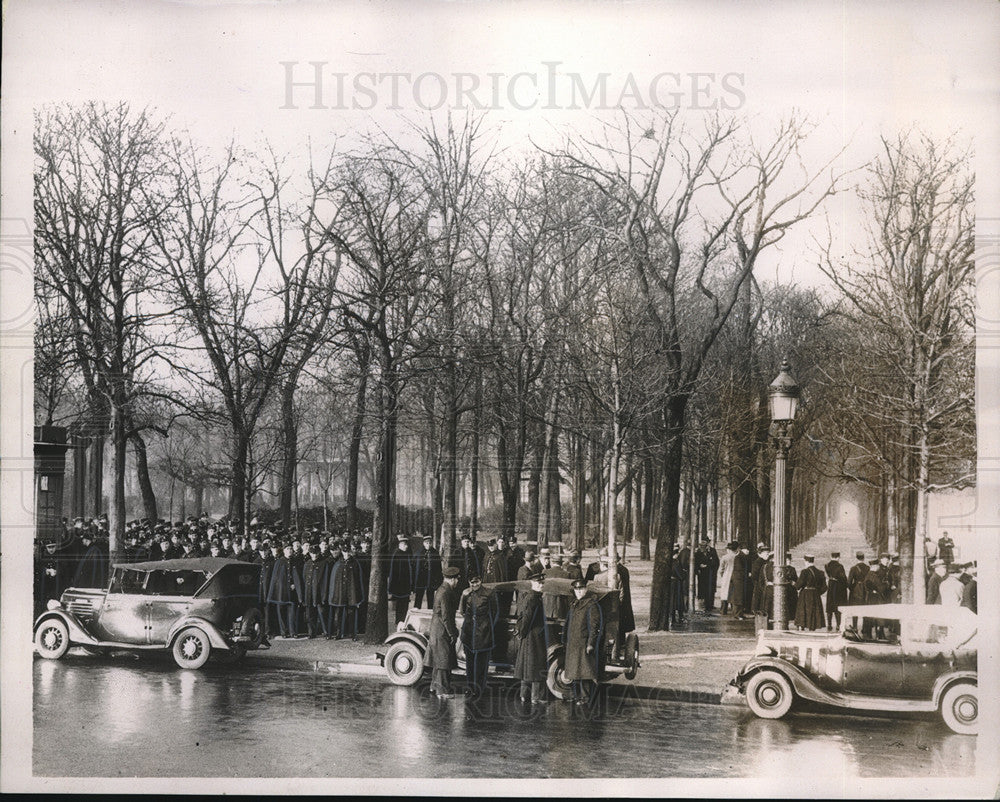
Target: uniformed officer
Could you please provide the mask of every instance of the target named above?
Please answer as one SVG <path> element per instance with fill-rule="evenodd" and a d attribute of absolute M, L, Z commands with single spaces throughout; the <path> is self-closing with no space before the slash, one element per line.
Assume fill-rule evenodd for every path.
<path fill-rule="evenodd" d="M 481 577 L 474 575 L 469 578 L 470 585 L 462 594 L 460 605 L 463 622 L 461 630 L 461 638 L 465 655 L 468 695 L 479 697 L 485 688 L 491 653 L 495 645 L 495 629 L 499 615 L 498 601 L 495 594 L 487 590 L 483 586 Z"/>
<path fill-rule="evenodd" d="M 839 629 L 841 620 L 840 605 L 846 603 L 848 583 L 847 576 L 843 565 L 839 562 L 840 552 L 834 551 L 824 567 L 827 578 L 826 614 L 827 628 L 831 630 Z"/>
<path fill-rule="evenodd" d="M 406 534 L 397 535 L 398 543 L 397 547 L 390 557 L 388 576 L 388 596 L 394 607 L 395 622 L 397 625 L 405 619 L 414 585 L 415 577 L 415 567 L 410 550 Z"/>
<path fill-rule="evenodd" d="M 427 656 L 427 662 L 432 670 L 431 692 L 442 698 L 449 698 L 453 696 L 451 681 L 451 669 L 458 667 L 455 646 L 459 635 L 456 623 L 456 614 L 459 602 L 457 587 L 460 572 L 457 567 L 450 566 L 443 570 L 443 578 L 442 585 L 435 597 L 429 633 Z"/>
<path fill-rule="evenodd" d="M 519 592 L 517 602 L 515 632 L 518 639 L 518 647 L 514 665 L 514 678 L 520 680 L 520 698 L 525 704 L 529 703 L 542 705 L 545 701 L 545 683 L 547 672 L 547 642 L 545 616 L 542 597 L 544 576 L 540 567 L 536 567 L 525 577 L 531 582 L 531 590 L 527 592 Z"/>
<path fill-rule="evenodd" d="M 798 596 L 795 617 L 796 626 L 800 629 L 812 631 L 826 627 L 826 623 L 821 596 L 827 589 L 827 584 L 823 572 L 814 566 L 815 559 L 813 555 L 805 555 L 803 558 L 804 566 L 795 583 L 795 588 L 798 592 Z"/>
<path fill-rule="evenodd" d="M 602 613 L 595 596 L 587 592 L 587 580 L 577 579 L 572 582 L 574 597 L 569 609 L 564 627 L 564 677 L 573 684 L 574 691 L 573 698 L 576 703 L 581 704 L 596 697 L 596 684 L 600 675 L 600 659 L 599 648 L 603 627 Z"/>

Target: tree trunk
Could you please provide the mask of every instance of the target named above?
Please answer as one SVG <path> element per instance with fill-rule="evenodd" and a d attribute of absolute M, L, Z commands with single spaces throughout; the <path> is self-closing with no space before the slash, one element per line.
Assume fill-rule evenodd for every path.
<path fill-rule="evenodd" d="M 147 448 L 141 433 L 135 432 L 130 438 L 135 456 L 137 476 L 143 503 L 145 516 L 154 526 L 158 518 L 158 513 L 156 497 L 149 474 Z"/>
<path fill-rule="evenodd" d="M 295 379 L 290 377 L 280 388 L 282 436 L 282 460 L 280 474 L 279 499 L 279 514 L 285 531 L 289 531 L 293 501 L 292 497 L 295 478 L 295 469 L 297 461 L 297 425 L 294 412 L 294 397 L 296 386 Z"/>
<path fill-rule="evenodd" d="M 125 497 L 125 476 L 127 439 L 125 413 L 121 402 L 112 403 L 111 416 L 113 455 L 113 475 L 109 514 L 109 552 L 112 562 L 118 561 L 119 551 L 124 541 L 126 512 Z"/>
<path fill-rule="evenodd" d="M 539 424 L 533 438 L 533 444 L 528 486 L 528 514 L 526 524 L 526 540 L 535 542 L 539 546 L 539 533 L 543 526 L 540 521 L 542 512 L 541 501 L 541 490 L 546 438 L 545 425 Z"/>
<path fill-rule="evenodd" d="M 470 477 L 470 536 L 474 542 L 478 528 L 480 493 L 480 431 L 482 420 L 482 379 L 481 374 L 477 374 L 476 387 L 473 408 L 474 414 L 473 418 L 471 452 Z"/>
<path fill-rule="evenodd" d="M 680 498 L 681 472 L 683 451 L 682 438 L 687 397 L 682 395 L 671 399 L 664 411 L 665 433 L 667 437 L 664 449 L 664 490 L 661 508 L 661 528 L 655 549 L 650 606 L 650 631 L 658 631 L 668 628 L 667 604 L 670 590 L 670 567 L 673 547 L 678 535 L 678 509 Z"/>
<path fill-rule="evenodd" d="M 364 420 L 366 408 L 368 372 L 364 368 L 361 373 L 357 391 L 355 395 L 355 410 L 352 426 L 348 457 L 348 464 L 346 498 L 346 527 L 349 532 L 356 530 L 358 521 L 357 510 L 359 467 L 361 446 L 364 427 Z"/>
<path fill-rule="evenodd" d="M 103 512 L 103 483 L 105 438 L 102 434 L 92 437 L 89 458 L 90 456 L 89 477 L 90 513 L 91 517 L 96 518 Z"/>
<path fill-rule="evenodd" d="M 387 563 L 390 550 L 389 546 L 393 523 L 393 492 L 395 433 L 397 414 L 395 393 L 390 369 L 383 366 L 382 379 L 377 395 L 377 412 L 379 423 L 379 442 L 376 460 L 375 503 L 372 544 L 372 562 L 368 593 L 369 603 L 365 639 L 365 643 L 372 645 L 382 643 L 388 635 Z"/>
<path fill-rule="evenodd" d="M 654 503 L 656 499 L 656 475 L 652 456 L 644 460 L 643 474 L 645 489 L 641 496 L 644 506 L 641 516 L 639 536 L 640 540 L 640 560 L 651 560 L 650 545 L 650 539 L 654 513 Z"/>

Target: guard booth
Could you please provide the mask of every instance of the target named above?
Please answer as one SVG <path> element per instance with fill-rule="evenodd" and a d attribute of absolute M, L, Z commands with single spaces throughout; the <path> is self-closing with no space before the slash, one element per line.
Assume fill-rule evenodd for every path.
<path fill-rule="evenodd" d="M 67 428 L 52 426 L 34 426 L 34 454 L 36 537 L 40 543 L 50 543 L 57 542 L 62 538 L 63 493 L 65 474 L 65 458 L 68 447 Z"/>

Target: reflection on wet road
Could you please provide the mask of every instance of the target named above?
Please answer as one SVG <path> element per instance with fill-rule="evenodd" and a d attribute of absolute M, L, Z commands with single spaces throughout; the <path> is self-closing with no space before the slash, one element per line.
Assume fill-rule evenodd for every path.
<path fill-rule="evenodd" d="M 971 776 L 975 771 L 975 738 L 952 734 L 934 718 L 898 719 L 803 713 L 781 721 L 761 721 L 742 708 L 639 699 L 633 694 L 609 698 L 592 711 L 557 702 L 528 714 L 520 707 L 514 685 L 498 684 L 477 705 L 460 698 L 441 700 L 429 695 L 426 684 L 406 689 L 371 680 L 209 665 L 203 672 L 182 671 L 165 662 L 70 658 L 60 662 L 34 661 L 34 774 L 52 776 L 365 777 L 786 777 L 790 766 L 808 767 L 811 779 L 894 776 Z"/>

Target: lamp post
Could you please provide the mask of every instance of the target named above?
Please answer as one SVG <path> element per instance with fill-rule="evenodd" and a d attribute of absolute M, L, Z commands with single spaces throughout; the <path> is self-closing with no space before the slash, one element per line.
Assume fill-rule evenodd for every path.
<path fill-rule="evenodd" d="M 795 415 L 800 394 L 800 388 L 790 373 L 790 367 L 786 358 L 782 363 L 779 374 L 769 387 L 769 405 L 772 423 L 772 432 L 776 447 L 774 492 L 775 496 L 774 514 L 775 518 L 773 544 L 775 553 L 773 586 L 774 598 L 774 629 L 786 630 L 788 626 L 785 592 L 787 583 L 786 560 L 785 506 L 786 494 L 786 461 L 791 442 L 791 428 Z"/>

